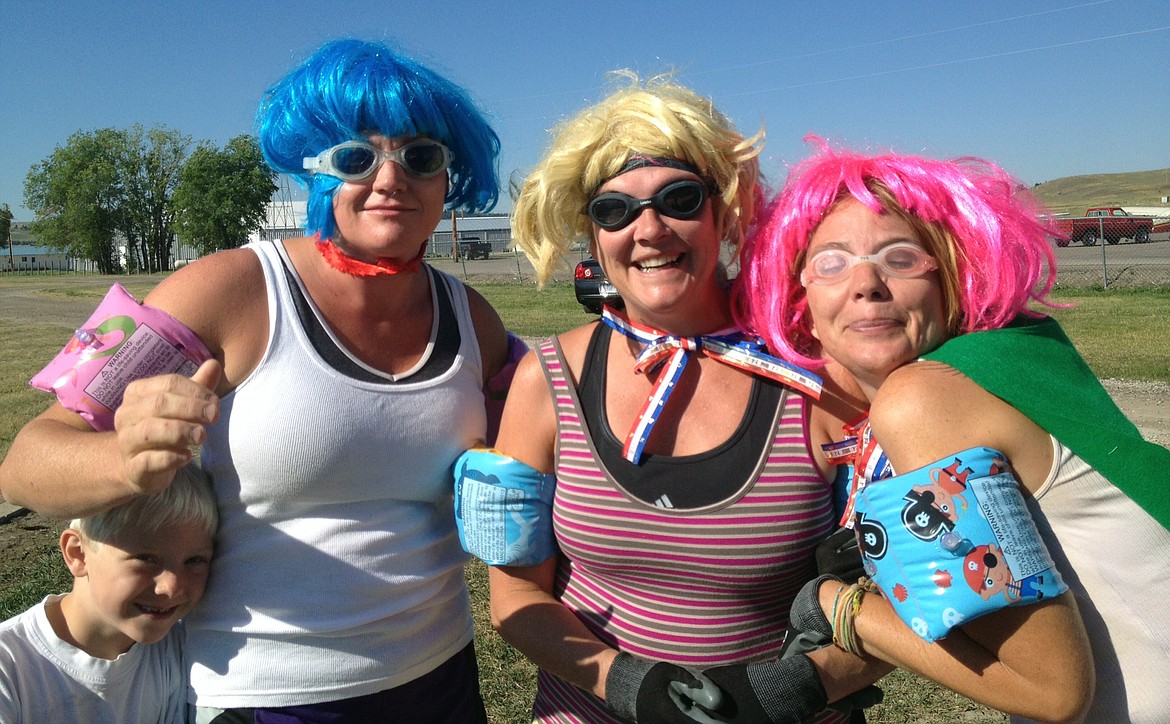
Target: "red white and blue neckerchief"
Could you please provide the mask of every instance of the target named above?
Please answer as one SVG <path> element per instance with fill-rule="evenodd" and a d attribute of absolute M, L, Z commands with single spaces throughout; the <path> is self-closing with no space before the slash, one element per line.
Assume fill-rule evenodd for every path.
<path fill-rule="evenodd" d="M 853 465 L 853 473 L 849 495 L 844 512 L 838 524 L 849 529 L 854 527 L 853 517 L 857 495 L 861 489 L 871 482 L 893 477 L 895 473 L 887 455 L 873 436 L 868 416 L 844 426 L 847 439 L 838 444 L 843 446 L 850 442 L 854 456 Z M 829 446 L 822 446 L 826 451 Z"/>
<path fill-rule="evenodd" d="M 603 310 L 602 321 L 616 331 L 645 345 L 635 361 L 636 374 L 650 373 L 665 364 L 666 368 L 660 375 L 626 439 L 623 449 L 623 457 L 636 465 L 640 461 L 647 441 L 653 428 L 693 352 L 699 353 L 752 374 L 758 374 L 778 381 L 818 399 L 822 388 L 821 378 L 805 370 L 766 353 L 762 341 L 733 327 L 720 330 L 712 334 L 689 337 L 677 336 L 632 322 L 622 313 L 607 306 Z"/>

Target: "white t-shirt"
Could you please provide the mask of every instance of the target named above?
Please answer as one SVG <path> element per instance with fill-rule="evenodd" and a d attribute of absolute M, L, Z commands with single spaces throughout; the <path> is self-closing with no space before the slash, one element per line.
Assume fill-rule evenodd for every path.
<path fill-rule="evenodd" d="M 41 603 L 0 624 L 0 722 L 7 724 L 66 724 L 72 722 L 88 724 L 172 724 L 186 721 L 187 683 L 183 658 L 183 627 L 179 623 L 159 642 L 147 645 L 136 644 L 115 660 L 96 658 L 60 639 L 54 631 L 46 613 L 46 605 L 60 601 L 63 595 L 47 596 Z"/>

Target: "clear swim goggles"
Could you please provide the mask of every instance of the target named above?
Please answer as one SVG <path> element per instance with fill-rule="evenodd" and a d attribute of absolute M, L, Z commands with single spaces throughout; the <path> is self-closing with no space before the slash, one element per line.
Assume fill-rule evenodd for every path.
<path fill-rule="evenodd" d="M 303 158 L 303 167 L 312 174 L 321 173 L 349 182 L 359 182 L 370 178 L 387 161 L 395 162 L 413 176 L 425 179 L 433 177 L 445 171 L 452 161 L 452 153 L 444 144 L 425 138 L 411 141 L 396 149 L 385 151 L 363 141 L 353 141 L 345 142 L 327 149 L 316 156 Z"/>
<path fill-rule="evenodd" d="M 844 281 L 855 267 L 863 263 L 876 264 L 883 274 L 889 277 L 904 279 L 916 278 L 938 268 L 935 260 L 925 249 L 912 242 L 898 242 L 885 247 L 873 255 L 856 255 L 841 249 L 832 248 L 817 252 L 808 259 L 800 275 L 801 284 L 806 287 L 812 284 L 830 285 Z"/>

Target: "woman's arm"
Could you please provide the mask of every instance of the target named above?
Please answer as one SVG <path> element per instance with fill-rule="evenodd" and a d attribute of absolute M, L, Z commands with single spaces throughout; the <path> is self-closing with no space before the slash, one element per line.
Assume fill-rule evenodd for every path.
<path fill-rule="evenodd" d="M 141 494 L 157 491 L 169 485 L 175 471 L 191 459 L 191 448 L 202 443 L 206 436 L 205 426 L 218 419 L 219 397 L 246 375 L 262 354 L 267 326 L 264 282 L 254 253 L 240 250 L 208 256 L 168 277 L 146 297 L 146 303 L 170 313 L 197 334 L 214 356 L 190 379 L 177 375 L 165 375 L 136 381 L 127 387 L 123 401 L 115 415 L 115 431 L 95 432 L 81 417 L 55 404 L 20 430 L 0 468 L 0 490 L 9 502 L 26 506 L 53 517 L 67 518 L 99 512 Z"/>
<path fill-rule="evenodd" d="M 946 638 L 928 644 L 900 621 L 887 600 L 875 595 L 866 595 L 854 624 L 862 655 L 875 657 L 934 681 L 989 707 L 1040 721 L 1077 721 L 1092 699 L 1095 675 L 1088 641 L 1071 593 L 1067 592 L 1053 601 L 1003 609 L 953 629 Z M 819 599 L 826 616 L 841 585 L 828 583 L 820 587 Z"/>
<path fill-rule="evenodd" d="M 492 567 L 489 572 L 491 595 L 491 614 L 493 626 L 507 642 L 519 650 L 537 666 L 603 699 L 606 695 L 605 682 L 610 667 L 618 652 L 597 639 L 572 612 L 553 597 L 552 590 L 557 560 L 555 556 L 536 567 Z"/>
<path fill-rule="evenodd" d="M 557 563 L 555 556 L 534 567 L 492 567 L 489 572 L 492 624 L 501 636 L 539 667 L 604 699 L 606 674 L 618 652 L 597 639 L 572 612 L 554 598 L 552 593 Z M 547 474 L 553 472 L 556 425 L 553 402 L 536 354 L 532 351 L 522 360 L 516 371 L 505 407 L 496 449 Z"/>
<path fill-rule="evenodd" d="M 61 519 L 92 515 L 139 495 L 160 491 L 170 484 L 175 471 L 191 460 L 191 448 L 202 443 L 206 436 L 205 427 L 218 417 L 218 400 L 211 391 L 221 376 L 221 366 L 217 360 L 209 360 L 189 379 L 174 374 L 138 381 L 127 387 L 123 404 L 115 415 L 115 431 L 97 433 L 81 417 L 56 403 L 28 424 L 18 434 L 0 468 L 0 487 L 7 502 L 32 508 L 45 515 Z"/>
<path fill-rule="evenodd" d="M 505 326 L 496 311 L 478 291 L 465 286 L 468 299 L 469 309 L 479 344 L 483 369 L 483 379 L 485 383 L 498 373 L 507 361 L 509 349 Z"/>
<path fill-rule="evenodd" d="M 935 644 L 927 644 L 899 620 L 886 600 L 867 594 L 855 624 L 862 651 L 928 677 L 975 700 L 1004 711 L 1044 720 L 1075 720 L 1093 698 L 1094 669 L 1088 640 L 1071 592 L 1050 600 L 1026 606 L 1006 608 L 963 625 Z M 1025 491 L 1036 491 L 1046 480 L 1053 460 L 1049 436 L 1026 417 L 948 366 L 932 363 L 918 363 L 899 369 L 884 382 L 873 402 L 870 416 L 874 434 L 897 471 L 911 471 L 971 447 L 984 446 L 1004 452 Z M 824 610 L 830 611 L 837 587 L 824 584 L 819 593 Z"/>

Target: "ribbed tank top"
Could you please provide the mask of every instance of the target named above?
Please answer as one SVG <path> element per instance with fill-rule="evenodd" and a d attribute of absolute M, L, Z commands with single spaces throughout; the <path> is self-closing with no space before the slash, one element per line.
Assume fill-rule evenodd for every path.
<path fill-rule="evenodd" d="M 455 531 L 451 467 L 458 454 L 481 439 L 486 431 L 480 354 L 464 288 L 457 280 L 424 266 L 431 279 L 436 322 L 431 342 L 441 338 L 440 325 L 458 327 L 459 350 L 436 375 L 410 374 L 395 382 L 340 372 L 316 350 L 295 306 L 298 292 L 309 300 L 309 314 L 319 315 L 277 243 L 263 242 L 248 247 L 257 254 L 264 274 L 269 330 L 268 344 L 258 367 L 221 402 L 221 419 L 209 428 L 202 463 L 213 479 L 220 512 L 216 554 L 206 595 L 189 619 L 187 642 L 198 705 L 218 708 L 297 705 L 362 696 L 398 686 L 426 674 L 463 649 L 472 638 L 472 617 L 462 571 L 467 560 Z M 441 314 L 440 287 L 449 299 L 450 314 Z M 335 339 L 337 351 L 362 364 Z M 323 317 L 317 321 L 332 335 Z"/>
<path fill-rule="evenodd" d="M 556 490 L 553 515 L 555 532 L 561 552 L 554 593 L 601 641 L 633 655 L 701 669 L 774 658 L 783 640 L 790 603 L 802 584 L 815 575 L 814 548 L 833 528 L 831 490 L 816 468 L 808 444 L 806 400 L 786 389 L 774 414 L 773 437 L 766 449 L 736 451 L 759 457 L 751 475 L 727 499 L 706 507 L 681 510 L 656 507 L 627 494 L 600 461 L 557 342 L 552 339 L 540 343 L 538 353 L 552 392 L 557 417 Z M 540 722 L 616 722 L 599 698 L 541 670 L 533 717 Z"/>

